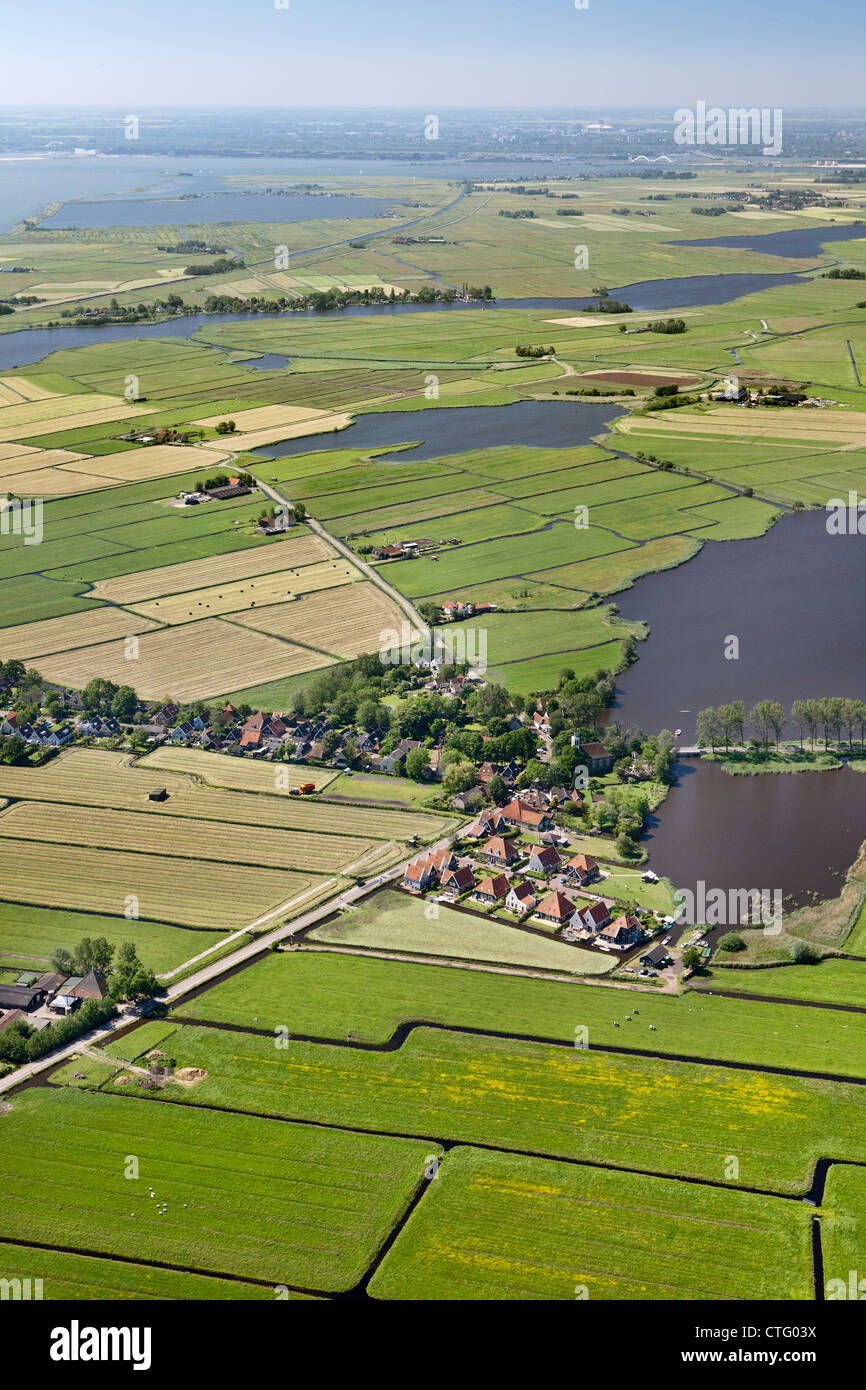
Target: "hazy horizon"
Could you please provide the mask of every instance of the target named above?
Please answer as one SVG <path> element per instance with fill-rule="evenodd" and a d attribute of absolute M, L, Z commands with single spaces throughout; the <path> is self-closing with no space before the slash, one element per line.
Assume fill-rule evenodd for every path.
<path fill-rule="evenodd" d="M 438 0 L 435 6 L 394 0 L 286 0 L 256 0 L 189 0 L 181 7 L 166 0 L 118 8 L 115 0 L 84 0 L 75 6 L 48 0 L 38 9 L 38 48 L 34 48 L 33 16 L 22 9 L 4 16 L 4 47 L 13 58 L 4 71 L 4 108 L 39 105 L 81 108 L 85 75 L 89 109 L 99 106 L 320 109 L 323 89 L 338 97 L 341 108 L 586 109 L 626 109 L 690 105 L 700 98 L 712 104 L 836 109 L 862 102 L 861 46 L 866 30 L 863 11 L 850 0 L 830 0 L 818 16 L 800 0 L 755 7 L 746 0 L 732 0 L 723 8 L 698 0 L 689 7 L 686 30 L 680 5 L 647 6 L 635 0 L 588 0 L 588 9 L 576 9 L 573 0 Z"/>

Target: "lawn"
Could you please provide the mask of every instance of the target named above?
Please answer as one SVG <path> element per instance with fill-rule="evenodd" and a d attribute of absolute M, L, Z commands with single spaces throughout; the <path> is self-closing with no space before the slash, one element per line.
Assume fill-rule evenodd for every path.
<path fill-rule="evenodd" d="M 375 1298 L 407 1300 L 683 1300 L 738 1299 L 805 1300 L 813 1297 L 808 1215 L 795 1204 L 771 1197 L 691 1187 L 661 1179 L 566 1165 L 547 1160 L 462 1148 L 452 1150 L 370 1283 L 369 1292 Z"/>
<path fill-rule="evenodd" d="M 430 1144 L 354 1135 L 245 1117 L 142 1103 L 114 1096 L 61 1089 L 39 1089 L 17 1096 L 12 1110 L 0 1118 L 3 1204 L 0 1231 L 6 1237 L 68 1247 L 92 1254 L 117 1254 L 314 1290 L 347 1290 L 360 1278 L 422 1179 Z M 128 1154 L 138 1158 L 139 1179 L 125 1178 Z"/>

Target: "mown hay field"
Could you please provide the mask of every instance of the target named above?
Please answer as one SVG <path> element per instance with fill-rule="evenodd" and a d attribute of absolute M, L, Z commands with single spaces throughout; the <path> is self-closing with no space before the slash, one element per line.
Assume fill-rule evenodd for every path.
<path fill-rule="evenodd" d="M 135 616 L 113 607 L 98 607 L 87 613 L 0 628 L 0 659 L 7 660 L 11 658 L 27 660 L 47 654 L 67 651 L 81 647 L 83 643 L 99 643 L 142 633 L 156 628 L 157 624 L 146 618 Z"/>
<path fill-rule="evenodd" d="M 297 594 L 348 586 L 360 578 L 360 572 L 346 560 L 339 558 L 247 578 L 231 584 L 216 585 L 128 606 L 134 611 L 168 624 L 182 623 L 208 616 L 245 614 L 249 608 L 259 609 L 272 605 L 283 605 Z M 342 606 L 346 595 L 328 601 L 333 607 Z"/>
<path fill-rule="evenodd" d="M 345 870 L 380 846 L 369 838 L 272 829 L 265 836 L 257 825 L 217 824 L 200 819 L 177 817 L 158 819 L 146 813 L 92 807 L 84 818 L 77 808 L 49 803 L 30 802 L 16 804 L 0 812 L 0 837 L 65 846 L 82 846 L 153 854 L 225 864 L 261 865 L 270 869 L 294 869 L 329 874 Z"/>
<path fill-rule="evenodd" d="M 117 640 L 39 659 L 43 678 L 80 689 L 97 675 L 120 684 L 132 684 L 140 698 L 155 700 L 170 698 L 181 703 L 221 695 L 241 671 L 250 685 L 310 671 L 329 664 L 329 658 L 215 617 L 145 634 L 138 641 L 138 658 L 130 660 L 124 643 Z"/>
<path fill-rule="evenodd" d="M 138 1104 L 131 1100 L 64 1089 L 41 1089 L 19 1096 L 11 1112 L 1 1117 L 3 1210 L 0 1227 L 7 1237 L 121 1255 L 133 1252 L 140 1259 L 322 1290 L 348 1289 L 358 1281 L 423 1178 L 426 1155 L 437 1150 L 430 1143 L 341 1134 L 253 1118 Z M 132 1152 L 139 1158 L 140 1181 L 131 1183 L 124 1178 L 125 1157 Z"/>
<path fill-rule="evenodd" d="M 243 791 L 273 793 L 277 790 L 276 779 L 280 776 L 281 788 L 296 788 L 306 783 L 313 783 L 318 791 L 340 776 L 339 772 L 303 765 L 282 763 L 276 768 L 271 764 L 212 752 L 169 745 L 165 745 L 137 761 L 135 768 L 142 770 L 161 769 L 190 774 L 213 786 Z"/>
<path fill-rule="evenodd" d="M 209 455 L 202 455 L 194 446 L 170 445 L 153 445 L 107 455 L 102 458 L 89 457 L 79 463 L 70 463 L 67 472 L 86 472 L 111 481 L 133 482 L 157 479 L 200 468 L 205 471 L 229 458 L 228 452 L 209 451 Z"/>
<path fill-rule="evenodd" d="M 250 550 L 193 560 L 131 573 L 97 582 L 91 596 L 119 604 L 135 603 L 171 594 L 186 593 L 196 589 L 242 580 L 248 577 L 304 566 L 334 557 L 331 549 L 317 537 L 307 533 Z"/>
<path fill-rule="evenodd" d="M 3 863 L 2 892 L 9 901 L 122 916 L 129 910 L 143 918 L 198 927 L 241 928 L 313 885 L 314 875 L 226 863 L 199 861 L 148 853 L 146 843 L 134 853 L 87 847 L 64 848 L 52 843 L 0 838 Z M 135 921 L 130 917 L 130 935 L 134 935 Z"/>
<path fill-rule="evenodd" d="M 0 796 L 26 800 L 147 812 L 156 818 L 183 816 L 206 820 L 384 840 L 404 840 L 415 833 L 424 841 L 434 839 L 450 821 L 421 812 L 344 805 L 287 795 L 292 771 L 286 764 L 249 764 L 222 758 L 233 777 L 235 765 L 257 774 L 271 772 L 271 796 L 262 785 L 255 790 L 229 790 L 203 784 L 188 774 L 165 770 L 162 760 L 155 769 L 148 761 L 131 768 L 128 755 L 96 749 L 71 749 L 38 769 L 0 766 Z M 165 802 L 149 802 L 148 794 L 159 787 L 169 791 Z M 162 749 L 152 756 L 161 760 L 175 753 L 175 749 Z M 302 780 L 316 780 L 301 767 Z M 194 753 L 177 749 L 179 756 L 192 757 Z"/>
<path fill-rule="evenodd" d="M 299 643 L 318 647 L 346 660 L 365 652 L 377 650 L 383 645 L 383 634 L 393 630 L 400 634 L 406 617 L 396 603 L 369 581 L 344 587 L 338 594 L 324 593 L 315 594 L 253 614 L 235 615 L 235 621 L 255 630 Z"/>
<path fill-rule="evenodd" d="M 742 1299 L 807 1300 L 813 1297 L 809 1221 L 806 1211 L 784 1199 L 684 1186 L 674 1181 L 562 1164 L 548 1160 L 459 1148 L 450 1152 L 370 1283 L 370 1295 L 383 1299 L 496 1300 L 682 1300 Z"/>
<path fill-rule="evenodd" d="M 0 407 L 0 440 L 6 442 L 54 433 L 73 427 L 77 428 L 116 420 L 120 421 L 149 412 L 146 407 L 132 405 L 122 398 L 95 393 L 81 395 L 55 396 L 48 399 L 4 406 Z"/>

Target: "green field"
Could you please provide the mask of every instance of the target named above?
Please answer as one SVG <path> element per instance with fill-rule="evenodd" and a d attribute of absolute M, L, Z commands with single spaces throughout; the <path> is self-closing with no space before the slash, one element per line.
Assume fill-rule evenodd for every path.
<path fill-rule="evenodd" d="M 59 1244 L 84 1253 L 125 1254 L 134 1249 L 137 1258 L 179 1265 L 193 1271 L 232 1274 L 279 1285 L 327 1291 L 349 1288 L 360 1278 L 421 1180 L 430 1144 L 345 1135 L 240 1116 L 148 1105 L 100 1094 L 41 1088 L 17 1097 L 12 1110 L 0 1118 L 4 1235 L 19 1240 Z M 138 1157 L 139 1179 L 124 1177 L 127 1155 Z"/>
<path fill-rule="evenodd" d="M 408 1300 L 613 1300 L 744 1299 L 799 1300 L 812 1298 L 808 1217 L 797 1205 L 780 1199 L 684 1187 L 674 1182 L 468 1148 L 452 1150 L 368 1287 L 373 1298 Z"/>
<path fill-rule="evenodd" d="M 560 941 L 547 940 L 533 933 L 432 901 L 425 902 L 387 889 L 310 933 L 310 940 L 336 946 L 376 948 L 456 959 L 493 962 L 519 967 L 530 967 L 574 974 L 594 975 L 608 973 L 616 962 L 600 953 L 592 953 Z"/>
<path fill-rule="evenodd" d="M 425 1028 L 417 1029 L 397 1051 L 375 1052 L 333 1044 L 292 1041 L 284 1051 L 275 1048 L 274 1039 L 189 1026 L 171 1037 L 171 1051 L 179 1066 L 204 1067 L 209 1074 L 191 1090 L 177 1084 L 151 1094 L 194 1106 L 205 1105 L 387 1133 L 486 1144 L 504 1149 L 727 1182 L 730 1156 L 738 1158 L 737 1186 L 787 1193 L 808 1191 L 817 1154 L 860 1160 L 866 1156 L 866 1096 L 861 1086 L 701 1064 L 614 1055 L 509 1039 L 471 1037 Z"/>
<path fill-rule="evenodd" d="M 298 1034 L 342 1040 L 349 1030 L 357 1040 L 385 1043 L 401 1023 L 414 1021 L 574 1042 L 576 1028 L 586 1028 L 588 1048 L 622 1048 L 674 1056 L 688 1056 L 857 1077 L 866 1074 L 866 1041 L 856 1016 L 758 1001 L 725 999 L 691 990 L 679 997 L 629 993 L 591 986 L 304 950 L 272 955 L 214 987 L 178 1009 L 185 1018 L 270 1030 L 281 1024 Z"/>

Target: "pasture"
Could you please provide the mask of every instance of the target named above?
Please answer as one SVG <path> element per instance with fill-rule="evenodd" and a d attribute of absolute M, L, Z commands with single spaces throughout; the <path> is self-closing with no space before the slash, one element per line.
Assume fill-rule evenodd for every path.
<path fill-rule="evenodd" d="M 351 1135 L 245 1117 L 142 1104 L 106 1095 L 42 1088 L 17 1097 L 12 1110 L 0 1118 L 4 1234 L 9 1237 L 58 1244 L 92 1255 L 136 1253 L 137 1258 L 179 1265 L 191 1271 L 233 1274 L 271 1285 L 285 1284 L 327 1291 L 346 1289 L 357 1283 L 421 1180 L 431 1144 Z M 139 1159 L 139 1180 L 125 1179 L 126 1155 L 133 1153 Z"/>
<path fill-rule="evenodd" d="M 678 1175 L 781 1194 L 803 1194 L 810 1189 L 816 1157 L 823 1154 L 859 1161 L 866 1157 L 866 1097 L 863 1086 L 635 1055 L 629 1058 L 508 1038 L 472 1037 L 425 1028 L 414 1031 L 397 1051 L 367 1051 L 332 1043 L 308 1043 L 292 1038 L 287 1049 L 277 1052 L 272 1035 L 258 1036 L 187 1026 L 171 1037 L 172 1054 L 180 1066 L 204 1067 L 209 1074 L 191 1091 L 175 1084 L 156 1094 L 170 1100 L 382 1132 L 480 1144 L 547 1157 L 570 1158 L 667 1176 Z M 733 1180 L 728 1157 L 738 1156 L 738 1174 Z M 289 1013 L 281 1022 L 292 1033 Z"/>
<path fill-rule="evenodd" d="M 568 1165 L 524 1156 L 457 1147 L 444 1157 L 438 1173 L 371 1281 L 368 1292 L 375 1298 L 406 1300 L 682 1300 L 742 1299 L 803 1300 L 813 1297 L 808 1216 L 797 1205 L 777 1198 L 689 1187 L 662 1179 Z"/>
<path fill-rule="evenodd" d="M 631 1051 L 859 1077 L 866 1074 L 866 1040 L 855 1016 L 805 1007 L 792 1011 L 788 1005 L 721 998 L 691 990 L 680 996 L 626 993 L 591 985 L 379 959 L 366 956 L 302 950 L 278 953 L 223 981 L 180 1008 L 183 1017 L 245 1027 L 257 1016 L 259 1028 L 272 1029 L 282 1022 L 300 1034 L 340 1040 L 350 1031 L 360 1041 L 385 1043 L 402 1022 L 431 1022 L 450 1028 L 489 1030 L 574 1044 L 577 1028 L 585 1029 L 587 1047 Z"/>

